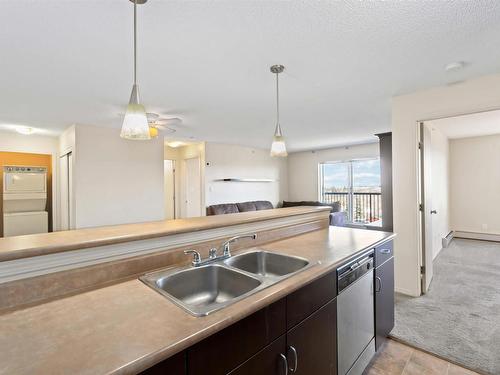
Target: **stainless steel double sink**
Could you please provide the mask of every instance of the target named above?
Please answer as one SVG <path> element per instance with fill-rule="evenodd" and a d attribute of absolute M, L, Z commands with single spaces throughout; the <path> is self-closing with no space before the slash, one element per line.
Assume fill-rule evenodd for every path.
<path fill-rule="evenodd" d="M 140 280 L 193 315 L 198 316 L 204 316 L 221 309 L 311 266 L 310 262 L 303 258 L 274 253 L 262 250 L 256 250 L 239 254 L 222 260 L 202 266 L 179 269 L 171 269 L 150 273 L 142 276 Z"/>

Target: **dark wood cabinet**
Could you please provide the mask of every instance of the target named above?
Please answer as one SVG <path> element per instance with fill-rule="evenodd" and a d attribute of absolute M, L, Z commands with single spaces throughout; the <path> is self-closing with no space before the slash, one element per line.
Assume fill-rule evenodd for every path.
<path fill-rule="evenodd" d="M 378 266 L 383 264 L 384 263 L 389 259 L 393 257 L 393 241 L 391 240 L 386 242 L 385 242 L 375 247 L 374 256 L 374 267 L 378 267 Z"/>
<path fill-rule="evenodd" d="M 285 355 L 286 345 L 286 337 L 283 335 L 234 370 L 229 373 L 231 375 L 285 375 L 287 371 L 286 368 L 288 366 Z"/>
<path fill-rule="evenodd" d="M 287 329 L 291 328 L 316 311 L 321 307 L 337 296 L 337 287 L 336 285 L 337 279 L 335 271 L 330 273 L 310 283 L 287 296 L 286 300 L 287 320 Z"/>
<path fill-rule="evenodd" d="M 287 331 L 284 323 L 286 323 L 285 299 L 281 299 L 215 334 L 196 344 L 188 349 L 188 375 L 209 375 L 227 374 Z"/>
<path fill-rule="evenodd" d="M 187 352 L 183 351 L 169 358 L 146 370 L 140 373 L 140 375 L 186 375 L 186 353 Z"/>
<path fill-rule="evenodd" d="M 381 230 L 392 232 L 393 230 L 393 208 L 392 175 L 392 133 L 386 133 L 376 134 L 379 138 L 380 161 L 381 177 L 381 189 L 382 211 L 383 213 Z"/>
<path fill-rule="evenodd" d="M 312 374 L 323 375 L 333 375 L 337 373 L 337 345 L 336 341 L 337 337 L 336 316 L 337 312 L 336 303 L 336 299 L 334 299 L 291 330 L 287 334 L 287 356 L 289 369 L 296 375 L 308 375 Z"/>
<path fill-rule="evenodd" d="M 394 259 L 392 256 L 390 259 L 376 268 L 374 273 L 375 279 L 375 339 L 376 351 L 386 341 L 387 337 L 394 326 Z"/>

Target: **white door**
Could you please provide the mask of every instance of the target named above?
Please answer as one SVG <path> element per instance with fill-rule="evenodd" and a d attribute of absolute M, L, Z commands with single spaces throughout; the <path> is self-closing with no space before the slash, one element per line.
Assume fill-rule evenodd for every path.
<path fill-rule="evenodd" d="M 201 216 L 201 177 L 200 158 L 196 158 L 184 159 L 184 168 L 185 182 L 184 186 L 185 196 L 185 217 L 194 217 Z"/>
<path fill-rule="evenodd" d="M 422 294 L 428 291 L 433 275 L 433 246 L 432 223 L 432 214 L 436 212 L 432 209 L 432 166 L 431 162 L 432 158 L 431 131 L 429 127 L 422 122 L 420 125 L 420 174 L 421 178 L 420 189 L 420 207 L 422 238 L 421 266 L 423 267 L 421 272 L 422 276 Z"/>
<path fill-rule="evenodd" d="M 165 204 L 165 219 L 175 219 L 175 160 L 164 160 L 164 182 Z"/>
<path fill-rule="evenodd" d="M 59 189 L 60 193 L 60 230 L 69 230 L 74 228 L 72 217 L 73 207 L 73 197 L 72 193 L 73 189 L 72 182 L 72 153 L 68 153 L 60 157 L 59 161 L 60 185 Z"/>

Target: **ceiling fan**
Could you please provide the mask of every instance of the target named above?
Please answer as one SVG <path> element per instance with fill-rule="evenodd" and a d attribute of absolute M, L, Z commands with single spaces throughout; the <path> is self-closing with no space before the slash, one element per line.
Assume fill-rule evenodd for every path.
<path fill-rule="evenodd" d="M 182 124 L 182 119 L 177 117 L 167 118 L 160 117 L 160 115 L 155 113 L 146 113 L 148 124 L 150 128 L 150 137 L 158 137 L 158 131 L 165 133 L 173 133 L 177 130 L 171 126 L 177 126 Z"/>

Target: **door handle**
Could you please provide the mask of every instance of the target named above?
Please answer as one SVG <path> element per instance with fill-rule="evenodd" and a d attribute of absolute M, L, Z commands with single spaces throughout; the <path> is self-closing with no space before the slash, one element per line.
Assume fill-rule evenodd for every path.
<path fill-rule="evenodd" d="M 282 364 L 284 375 L 288 375 L 288 365 L 286 356 L 284 354 L 280 353 L 280 359 Z"/>
<path fill-rule="evenodd" d="M 290 368 L 290 372 L 293 373 L 297 371 L 298 362 L 298 358 L 296 349 L 292 346 L 290 346 L 289 345 L 288 350 L 292 352 L 293 356 L 293 367 Z"/>
<path fill-rule="evenodd" d="M 437 210 L 431 210 L 430 213 L 433 214 L 437 214 Z"/>
<path fill-rule="evenodd" d="M 380 277 L 376 276 L 375 279 L 375 280 L 379 282 L 377 283 L 376 281 L 375 285 L 376 283 L 375 288 L 375 292 L 379 293 L 382 289 L 382 281 Z M 377 289 L 377 285 L 378 283 L 378 288 Z"/>

